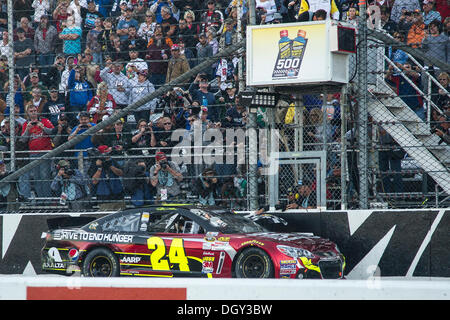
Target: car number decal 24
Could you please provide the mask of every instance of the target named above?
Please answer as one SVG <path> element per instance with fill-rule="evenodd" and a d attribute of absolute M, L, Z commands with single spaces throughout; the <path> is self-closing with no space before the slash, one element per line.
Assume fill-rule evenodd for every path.
<path fill-rule="evenodd" d="M 168 255 L 166 255 L 166 247 L 163 239 L 159 237 L 151 237 L 147 239 L 147 243 L 148 249 L 153 251 L 150 257 L 151 264 L 153 270 L 164 271 L 170 271 L 174 267 L 170 267 L 177 263 L 180 271 L 190 271 L 187 257 L 186 256 L 183 244 L 183 239 L 179 238 L 174 238 L 171 242 Z"/>

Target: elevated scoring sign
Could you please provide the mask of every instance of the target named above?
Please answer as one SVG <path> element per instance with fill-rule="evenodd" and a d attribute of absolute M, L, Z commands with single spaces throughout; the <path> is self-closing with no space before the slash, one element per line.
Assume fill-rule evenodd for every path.
<path fill-rule="evenodd" d="M 290 85 L 338 83 L 348 83 L 348 55 L 354 53 L 355 43 L 355 33 L 352 26 L 342 22 L 329 20 L 314 22 L 281 24 L 257 26 L 247 26 L 247 86 Z M 345 30 L 345 37 L 341 36 Z"/>

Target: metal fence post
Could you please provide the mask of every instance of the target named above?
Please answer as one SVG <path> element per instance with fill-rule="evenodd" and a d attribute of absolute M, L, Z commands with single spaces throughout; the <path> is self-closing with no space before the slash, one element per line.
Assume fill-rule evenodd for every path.
<path fill-rule="evenodd" d="M 359 156 L 358 160 L 359 172 L 359 205 L 361 209 L 368 209 L 368 152 L 367 148 L 368 144 L 368 120 L 367 97 L 367 25 L 366 13 L 367 5 L 365 0 L 361 0 L 359 4 L 360 10 L 360 14 L 358 26 L 358 41 L 359 39 L 357 55 L 358 53 L 358 77 L 357 81 L 358 91 L 358 134 Z"/>

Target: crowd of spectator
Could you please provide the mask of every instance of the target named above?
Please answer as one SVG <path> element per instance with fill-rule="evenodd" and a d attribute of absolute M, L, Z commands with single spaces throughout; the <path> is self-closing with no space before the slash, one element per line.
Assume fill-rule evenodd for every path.
<path fill-rule="evenodd" d="M 240 31 L 245 37 L 245 27 L 249 22 L 248 0 L 37 0 L 13 0 L 13 53 L 8 44 L 7 14 L 6 1 L 0 1 L 0 86 L 3 90 L 0 99 L 2 123 L 0 141 L 5 161 L 9 157 L 10 115 L 9 95 L 13 94 L 16 129 L 16 169 L 70 140 L 158 88 L 190 70 L 204 59 L 237 42 Z M 248 122 L 247 112 L 239 100 L 238 55 L 220 58 L 214 64 L 167 93 L 142 105 L 131 114 L 78 143 L 72 152 L 63 153 L 62 160 L 48 160 L 19 178 L 17 188 L 1 189 L 1 196 L 5 205 L 16 195 L 19 201 L 32 201 L 34 195 L 42 199 L 57 196 L 60 202 L 81 210 L 90 208 L 94 196 L 101 210 L 123 208 L 125 196 L 130 196 L 132 205 L 139 206 L 157 201 L 185 200 L 187 188 L 202 203 L 242 206 L 246 198 L 246 167 L 236 165 L 198 165 L 180 166 L 171 159 L 171 153 L 177 142 L 172 141 L 171 134 L 175 129 L 182 129 L 191 137 L 196 123 L 204 130 L 211 128 L 243 128 Z M 368 2 L 381 8 L 381 27 L 405 44 L 422 49 L 439 60 L 450 62 L 449 37 L 450 22 L 448 5 L 443 0 L 385 0 Z M 347 21 L 355 25 L 359 14 L 358 0 L 255 0 L 257 25 L 334 19 Z M 338 94 L 327 97 L 304 96 L 306 116 L 312 129 L 306 133 L 313 150 L 317 144 L 340 141 Z M 403 66 L 408 62 L 399 45 L 388 49 L 393 61 Z M 448 95 L 438 88 L 433 98 L 443 109 L 448 108 Z M 13 92 L 9 92 L 8 59 L 12 59 L 15 71 Z M 338 177 L 337 158 L 329 156 L 329 177 Z M 444 87 L 449 88 L 449 75 L 436 69 L 436 74 Z M 327 100 L 326 121 L 322 121 L 324 113 L 322 99 Z M 258 125 L 264 126 L 264 115 L 260 115 Z M 442 136 L 448 136 L 448 127 L 444 126 Z M 280 123 L 289 123 L 286 115 Z"/>

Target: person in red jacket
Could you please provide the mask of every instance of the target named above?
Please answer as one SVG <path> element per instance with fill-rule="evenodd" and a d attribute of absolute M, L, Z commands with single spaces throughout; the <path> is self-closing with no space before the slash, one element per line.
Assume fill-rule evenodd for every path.
<path fill-rule="evenodd" d="M 103 82 L 98 85 L 97 89 L 97 93 L 90 101 L 87 106 L 87 111 L 90 115 L 93 123 L 98 123 L 102 121 L 103 116 L 108 115 L 106 116 L 111 116 L 117 107 L 114 97 L 109 93 L 107 83 Z"/>
<path fill-rule="evenodd" d="M 21 141 L 28 144 L 29 156 L 31 161 L 35 160 L 47 152 L 53 149 L 53 145 L 51 137 L 54 127 L 49 119 L 39 116 L 37 108 L 32 103 L 28 103 L 26 106 L 27 121 L 22 126 Z M 29 171 L 19 178 L 19 191 L 24 198 L 31 199 L 31 191 L 32 187 L 30 179 L 30 174 L 32 174 L 34 181 L 34 190 L 38 197 L 50 197 L 51 195 L 50 187 L 51 183 L 51 160 L 44 160 L 40 165 Z"/>

